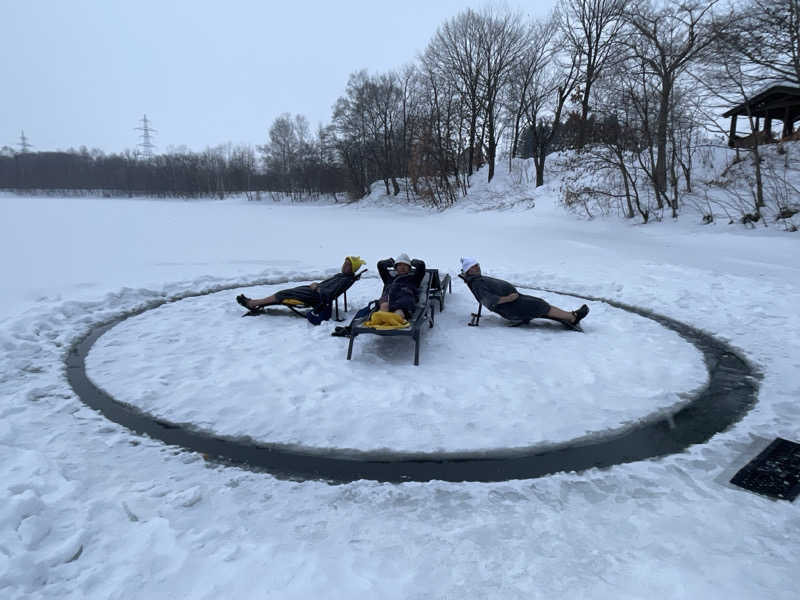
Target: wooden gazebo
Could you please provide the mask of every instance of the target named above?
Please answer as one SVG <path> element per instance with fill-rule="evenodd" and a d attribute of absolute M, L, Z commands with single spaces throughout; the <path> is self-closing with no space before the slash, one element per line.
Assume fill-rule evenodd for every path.
<path fill-rule="evenodd" d="M 771 85 L 761 90 L 746 102 L 736 106 L 723 114 L 725 118 L 731 118 L 729 141 L 729 147 L 752 145 L 752 134 L 742 138 L 736 136 L 737 116 L 742 115 L 755 117 L 755 127 L 760 143 L 774 141 L 771 131 L 773 119 L 782 121 L 783 127 L 781 138 L 787 138 L 794 133 L 794 123 L 800 119 L 800 84 L 785 82 Z"/>

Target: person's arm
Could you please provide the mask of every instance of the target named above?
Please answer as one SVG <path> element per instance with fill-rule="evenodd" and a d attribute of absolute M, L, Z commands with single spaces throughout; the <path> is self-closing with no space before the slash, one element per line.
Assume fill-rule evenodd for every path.
<path fill-rule="evenodd" d="M 519 292 L 513 292 L 505 296 L 500 296 L 497 301 L 497 304 L 504 304 L 516 301 L 519 297 Z"/>
<path fill-rule="evenodd" d="M 381 278 L 384 284 L 390 283 L 392 281 L 392 277 L 387 268 L 394 265 L 394 258 L 390 258 L 379 261 L 377 264 L 378 271 Z"/>
<path fill-rule="evenodd" d="M 426 266 L 425 262 L 419 259 L 414 259 L 411 261 L 411 265 L 414 269 L 414 277 L 413 281 L 415 287 L 418 287 L 424 277 L 426 270 Z"/>
<path fill-rule="evenodd" d="M 320 282 L 312 282 L 309 286 L 312 290 L 316 290 L 321 286 L 333 281 L 337 278 L 338 274 Z"/>
<path fill-rule="evenodd" d="M 515 287 L 508 282 L 501 280 L 494 280 L 495 286 L 495 291 L 499 296 L 497 304 L 505 304 L 513 302 L 519 298 L 519 294 Z"/>

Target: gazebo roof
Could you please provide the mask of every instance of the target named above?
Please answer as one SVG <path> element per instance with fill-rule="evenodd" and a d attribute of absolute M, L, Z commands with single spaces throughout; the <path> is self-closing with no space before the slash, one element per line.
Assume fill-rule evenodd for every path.
<path fill-rule="evenodd" d="M 749 112 L 752 116 L 772 118 L 782 120 L 786 117 L 786 109 L 789 108 L 789 118 L 793 121 L 800 117 L 800 84 L 787 81 L 778 83 L 773 83 L 761 89 L 746 102 L 738 105 L 723 114 L 724 118 L 740 115 L 745 115 Z"/>

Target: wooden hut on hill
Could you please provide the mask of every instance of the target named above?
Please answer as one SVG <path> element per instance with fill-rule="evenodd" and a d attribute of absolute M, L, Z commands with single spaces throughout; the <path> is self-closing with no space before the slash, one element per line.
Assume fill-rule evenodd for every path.
<path fill-rule="evenodd" d="M 754 135 L 758 136 L 758 143 L 766 143 L 780 141 L 774 138 L 772 131 L 772 120 L 780 120 L 784 124 L 780 140 L 791 139 L 794 134 L 794 123 L 800 119 L 800 84 L 792 82 L 783 82 L 771 84 L 754 95 L 747 101 L 734 107 L 723 114 L 724 118 L 731 118 L 729 141 L 729 147 L 746 147 L 752 145 Z M 755 126 L 756 132 L 743 137 L 736 137 L 737 116 L 752 116 L 755 120 Z"/>

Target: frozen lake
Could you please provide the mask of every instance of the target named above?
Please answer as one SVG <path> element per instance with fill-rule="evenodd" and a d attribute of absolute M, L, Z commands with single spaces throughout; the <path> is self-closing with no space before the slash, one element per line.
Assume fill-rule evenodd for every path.
<path fill-rule="evenodd" d="M 431 212 L 415 208 L 254 204 L 237 200 L 192 202 L 0 197 L 0 342 L 5 356 L 0 373 L 0 522 L 0 592 L 6 597 L 307 597 L 686 598 L 794 598 L 800 581 L 796 567 L 800 525 L 795 504 L 772 501 L 732 488 L 723 481 L 775 436 L 800 440 L 800 333 L 797 237 L 780 232 L 697 225 L 687 219 L 644 227 L 612 221 L 581 221 L 560 213 L 544 189 L 533 210 Z M 737 347 L 763 374 L 758 404 L 742 421 L 707 442 L 677 455 L 604 469 L 499 483 L 300 483 L 213 464 L 116 426 L 82 405 L 67 384 L 62 359 L 71 342 L 95 324 L 165 296 L 269 279 L 318 280 L 333 271 L 349 253 L 365 257 L 372 274 L 376 260 L 404 251 L 455 275 L 460 255 L 477 255 L 485 272 L 529 289 L 540 287 L 611 298 L 658 312 L 707 331 Z M 547 326 L 509 329 L 489 315 L 477 329 L 464 326 L 474 302 L 457 279 L 444 314 L 423 338 L 421 366 L 412 367 L 410 349 L 359 338 L 353 362 L 344 360 L 344 341 L 329 336 L 333 322 L 314 328 L 299 319 L 276 316 L 242 319 L 230 291 L 174 303 L 126 321 L 102 338 L 90 357 L 90 373 L 102 386 L 150 411 L 217 431 L 316 446 L 416 449 L 492 448 L 561 439 L 620 425 L 676 401 L 674 395 L 702 385 L 705 372 L 695 350 L 668 331 L 601 304 L 592 305 L 583 336 Z M 352 289 L 354 305 L 375 296 L 378 281 L 367 278 Z M 280 286 L 263 284 L 250 291 L 265 294 Z M 541 294 L 567 309 L 572 300 Z"/>

